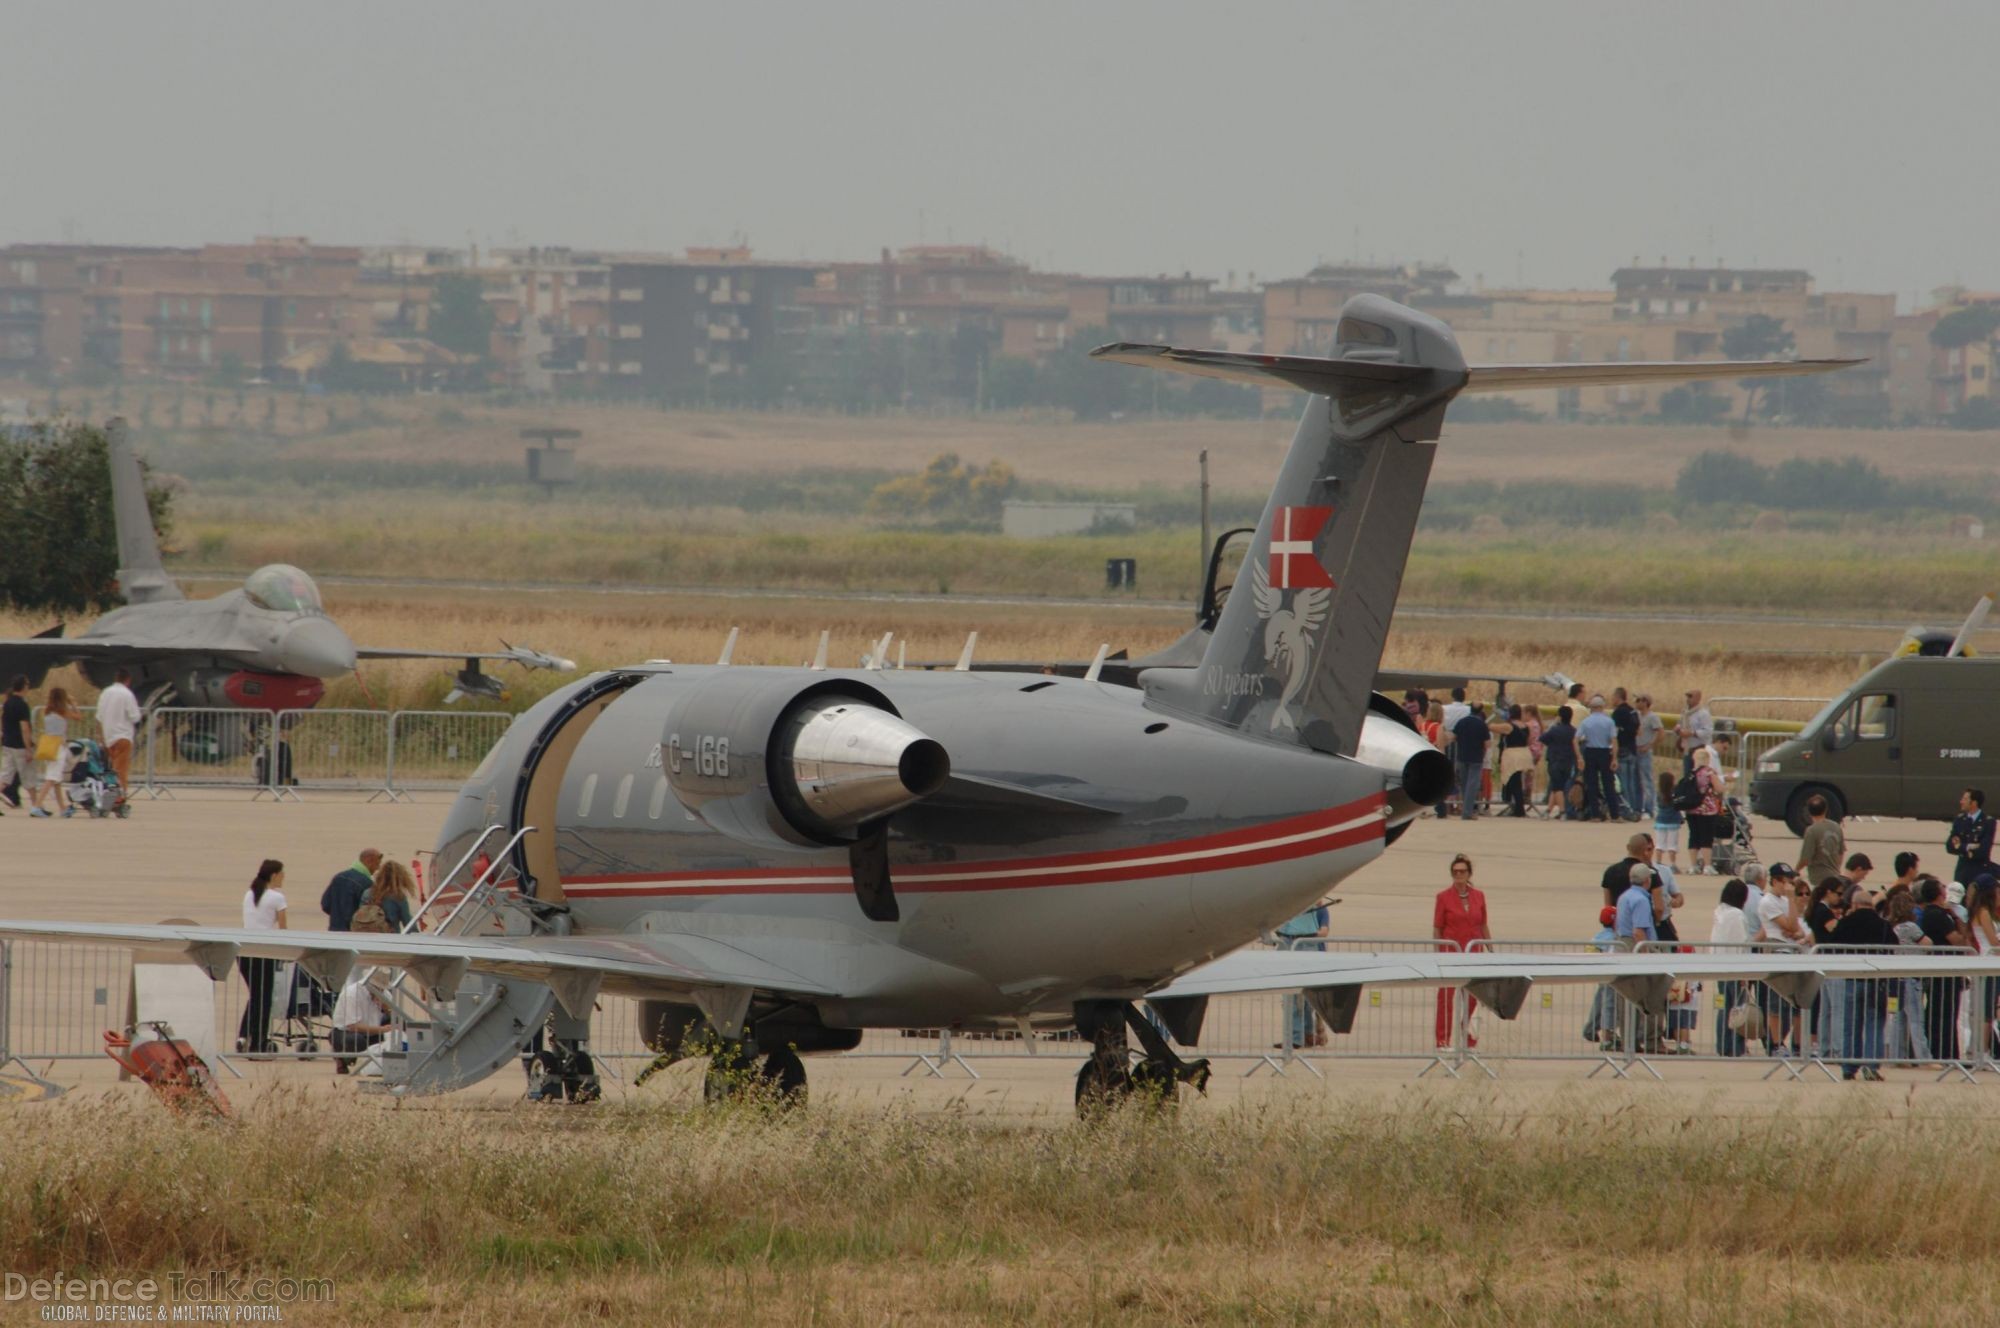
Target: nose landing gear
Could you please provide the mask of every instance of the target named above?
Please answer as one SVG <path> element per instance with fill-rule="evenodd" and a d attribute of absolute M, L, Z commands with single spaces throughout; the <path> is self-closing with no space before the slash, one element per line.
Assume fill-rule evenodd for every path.
<path fill-rule="evenodd" d="M 1109 1109 L 1132 1097 L 1158 1106 L 1177 1102 L 1179 1086 L 1185 1083 L 1204 1093 L 1211 1073 L 1207 1059 L 1184 1060 L 1176 1054 L 1158 1028 L 1142 1016 L 1130 1001 L 1090 1000 L 1075 1002 L 1077 1030 L 1092 1043 L 1092 1053 L 1077 1073 L 1076 1104 L 1079 1114 L 1088 1115 Z M 1127 1031 L 1137 1036 L 1143 1053 L 1133 1061 Z"/>

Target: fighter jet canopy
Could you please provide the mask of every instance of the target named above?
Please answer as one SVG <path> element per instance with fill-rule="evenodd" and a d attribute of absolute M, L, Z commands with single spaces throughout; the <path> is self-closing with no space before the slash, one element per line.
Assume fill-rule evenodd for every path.
<path fill-rule="evenodd" d="M 271 564 L 258 569 L 247 578 L 244 587 L 247 598 L 259 607 L 272 611 L 320 613 L 324 611 L 320 594 L 313 580 L 302 569 L 286 564 Z"/>

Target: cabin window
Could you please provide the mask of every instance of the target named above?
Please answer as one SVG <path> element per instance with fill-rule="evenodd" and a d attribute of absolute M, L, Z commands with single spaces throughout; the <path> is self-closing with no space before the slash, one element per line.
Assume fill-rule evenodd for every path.
<path fill-rule="evenodd" d="M 598 774 L 594 772 L 586 776 L 581 787 L 577 807 L 577 815 L 580 819 L 587 818 L 590 813 L 599 778 Z"/>
<path fill-rule="evenodd" d="M 626 815 L 633 786 L 634 776 L 628 773 L 620 779 L 614 799 L 612 814 L 613 819 L 623 819 Z"/>

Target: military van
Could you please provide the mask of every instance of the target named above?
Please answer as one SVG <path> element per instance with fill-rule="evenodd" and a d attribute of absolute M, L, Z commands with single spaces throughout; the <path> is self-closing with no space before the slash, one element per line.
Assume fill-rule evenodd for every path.
<path fill-rule="evenodd" d="M 1796 835 L 1810 822 L 1804 806 L 1814 793 L 1826 798 L 1832 819 L 1855 814 L 1949 820 L 1957 814 L 1959 793 L 1969 786 L 2000 792 L 2000 657 L 1899 655 L 1883 661 L 1808 721 L 1797 736 L 1761 755 L 1749 790 L 1755 814 L 1784 819 Z"/>

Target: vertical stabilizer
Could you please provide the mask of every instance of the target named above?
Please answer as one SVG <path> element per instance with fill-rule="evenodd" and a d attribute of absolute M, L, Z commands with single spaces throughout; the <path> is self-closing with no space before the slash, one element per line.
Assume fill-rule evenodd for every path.
<path fill-rule="evenodd" d="M 1858 360 L 1553 363 L 1467 367 L 1450 330 L 1436 319 L 1377 296 L 1360 295 L 1342 306 L 1331 357 L 1276 355 L 1117 343 L 1092 352 L 1098 358 L 1261 387 L 1280 385 L 1313 394 L 1237 580 L 1192 677 L 1179 660 L 1141 675 L 1153 701 L 1265 738 L 1345 755 L 1355 753 L 1420 510 L 1445 407 L 1461 391 L 1511 391 L 1824 373 Z"/>
<path fill-rule="evenodd" d="M 1252 736 L 1349 756 L 1355 753 L 1420 510 L 1446 403 L 1465 382 L 1465 365 L 1450 331 L 1435 319 L 1378 297 L 1358 296 L 1344 307 L 1336 330 L 1337 357 L 1313 363 L 1309 401 L 1255 535 L 1198 669 L 1145 674 L 1146 689 L 1158 702 L 1220 722 Z"/>
<path fill-rule="evenodd" d="M 119 556 L 118 584 L 125 601 L 134 604 L 186 598 L 177 583 L 165 572 L 145 492 L 143 473 L 131 445 L 125 419 L 113 418 L 106 427 L 115 525 Z"/>

